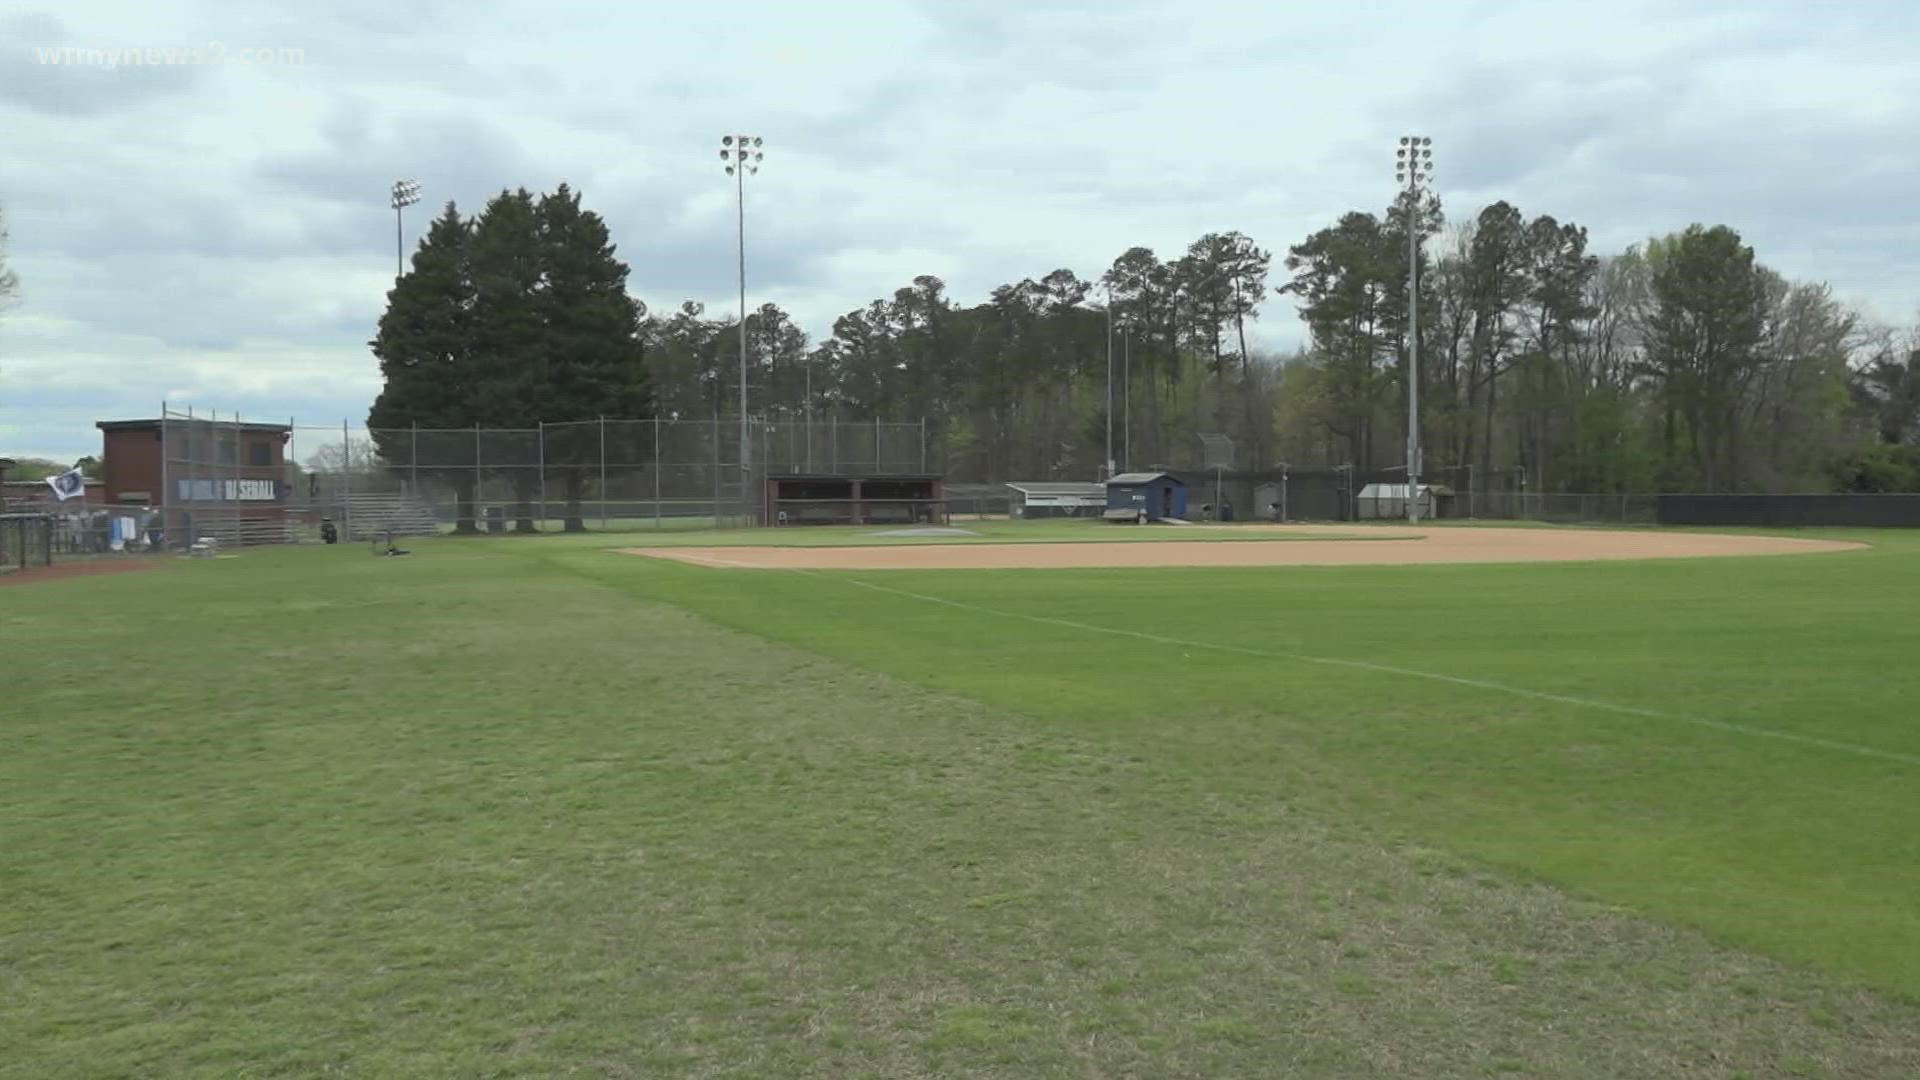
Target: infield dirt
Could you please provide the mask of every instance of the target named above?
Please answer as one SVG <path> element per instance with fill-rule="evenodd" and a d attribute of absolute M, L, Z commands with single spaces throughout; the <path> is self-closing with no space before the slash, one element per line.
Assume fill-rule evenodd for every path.
<path fill-rule="evenodd" d="M 626 548 L 624 552 L 720 568 L 845 570 L 1020 569 L 1378 565 L 1591 561 L 1784 555 L 1861 550 L 1869 546 L 1858 542 L 1783 537 L 1621 530 L 1507 528 L 1369 529 L 1365 539 L 1354 539 L 1352 531 L 1313 526 L 1275 526 L 1263 531 L 1286 535 L 1271 542 L 1172 539 L 1145 543 L 991 543 L 826 547 Z M 1316 532 L 1339 533 L 1341 538 L 1314 539 Z"/>

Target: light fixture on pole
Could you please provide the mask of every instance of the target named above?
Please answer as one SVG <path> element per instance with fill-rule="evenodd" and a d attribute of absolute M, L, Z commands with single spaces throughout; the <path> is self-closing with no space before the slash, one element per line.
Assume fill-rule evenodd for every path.
<path fill-rule="evenodd" d="M 1408 236 L 1408 357 L 1407 390 L 1408 414 L 1407 445 L 1408 521 L 1416 524 L 1419 519 L 1418 482 L 1421 471 L 1419 417 L 1418 257 L 1420 242 L 1419 218 L 1421 194 L 1431 182 L 1433 169 L 1431 139 L 1423 136 L 1402 136 L 1396 154 L 1396 182 L 1404 186 L 1405 224 Z"/>
<path fill-rule="evenodd" d="M 396 279 L 404 275 L 402 213 L 405 207 L 417 204 L 420 200 L 421 186 L 416 180 L 404 179 L 394 182 L 390 195 L 390 204 L 396 215 Z"/>
<path fill-rule="evenodd" d="M 764 157 L 763 138 L 741 134 L 723 135 L 720 157 L 725 165 L 725 172 L 736 179 L 738 242 L 738 269 L 740 316 L 739 333 L 740 345 L 739 368 L 740 455 L 743 477 L 751 472 L 747 381 L 748 377 L 744 237 L 744 178 L 750 173 L 756 174 Z"/>

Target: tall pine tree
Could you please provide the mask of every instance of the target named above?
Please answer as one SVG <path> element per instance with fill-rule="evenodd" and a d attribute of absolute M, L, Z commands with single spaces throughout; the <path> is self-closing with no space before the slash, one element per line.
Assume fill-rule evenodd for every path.
<path fill-rule="evenodd" d="M 544 423 L 652 415 L 653 403 L 644 362 L 639 307 L 626 292 L 627 266 L 617 259 L 604 220 L 580 207 L 578 195 L 565 185 L 537 200 L 524 189 L 500 192 L 473 221 L 463 221 L 452 203 L 431 227 L 409 273 L 397 283 L 372 345 L 387 382 L 369 416 L 383 458 L 427 468 L 457 491 L 460 531 L 475 531 L 474 505 L 478 476 L 472 459 L 472 436 L 409 429 L 537 428 Z M 589 448 L 556 446 L 555 469 L 567 495 L 567 528 L 580 530 L 588 470 L 574 466 Z M 517 529 L 534 529 L 533 497 L 542 480 L 537 461 L 511 460 L 502 470 L 515 489 Z M 560 438 L 581 442 L 581 427 Z"/>

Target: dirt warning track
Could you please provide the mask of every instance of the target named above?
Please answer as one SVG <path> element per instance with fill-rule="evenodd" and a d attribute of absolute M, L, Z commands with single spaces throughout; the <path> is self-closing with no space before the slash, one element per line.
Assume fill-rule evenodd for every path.
<path fill-rule="evenodd" d="M 628 548 L 623 552 L 719 568 L 853 570 L 1137 568 L 1443 564 L 1590 561 L 1806 554 L 1866 549 L 1868 545 L 1846 541 L 1666 532 L 1521 528 L 1367 529 L 1364 539 L 1355 539 L 1353 530 L 1324 529 L 1345 538 L 1315 539 L 1316 526 L 1290 526 L 1259 530 L 1286 536 L 1265 542 L 1246 538 L 1256 530 L 1236 527 L 1233 540 L 1194 540 L 1027 543 L 987 543 L 825 547 L 782 547 Z"/>

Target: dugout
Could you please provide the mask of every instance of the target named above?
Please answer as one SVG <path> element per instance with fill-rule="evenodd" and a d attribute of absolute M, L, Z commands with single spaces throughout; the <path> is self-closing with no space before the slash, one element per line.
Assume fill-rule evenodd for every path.
<path fill-rule="evenodd" d="M 942 477 L 934 475 L 846 476 L 818 475 L 769 476 L 765 483 L 762 520 L 768 526 L 811 525 L 947 524 L 948 517 Z"/>
<path fill-rule="evenodd" d="M 1106 517 L 1110 520 L 1142 520 L 1151 522 L 1169 519 L 1184 519 L 1187 513 L 1188 492 L 1186 483 L 1175 475 L 1164 472 L 1143 472 L 1117 475 L 1106 482 Z"/>

